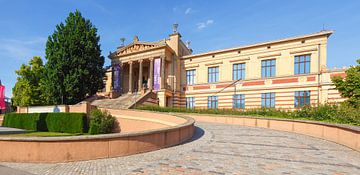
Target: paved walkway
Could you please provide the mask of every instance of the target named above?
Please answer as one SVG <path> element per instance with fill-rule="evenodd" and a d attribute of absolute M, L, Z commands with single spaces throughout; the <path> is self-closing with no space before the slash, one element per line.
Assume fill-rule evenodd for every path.
<path fill-rule="evenodd" d="M 4 127 L 0 126 L 0 134 L 16 134 L 28 132 L 26 130 L 14 128 Z"/>
<path fill-rule="evenodd" d="M 205 123 L 198 123 L 199 128 L 197 130 L 193 141 L 182 145 L 152 152 L 125 157 L 68 163 L 50 164 L 0 163 L 2 165 L 36 174 L 99 174 L 103 175 L 112 174 L 302 174 L 329 174 L 333 175 L 338 174 L 360 174 L 360 153 L 343 146 L 323 140 L 302 135 L 265 129 L 230 125 Z"/>

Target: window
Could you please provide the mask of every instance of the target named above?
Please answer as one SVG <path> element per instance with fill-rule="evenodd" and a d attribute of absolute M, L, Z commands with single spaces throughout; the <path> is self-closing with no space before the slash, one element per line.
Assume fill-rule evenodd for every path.
<path fill-rule="evenodd" d="M 244 80 L 245 76 L 245 63 L 240 63 L 242 64 L 233 64 L 233 80 Z"/>
<path fill-rule="evenodd" d="M 261 95 L 262 101 L 262 107 L 267 107 L 274 108 L 275 106 L 275 93 L 264 93 Z"/>
<path fill-rule="evenodd" d="M 261 63 L 262 78 L 269 77 L 274 77 L 276 72 L 276 61 L 275 59 L 271 59 L 269 60 L 262 60 Z"/>
<path fill-rule="evenodd" d="M 310 105 L 310 91 L 296 91 L 295 94 L 295 107 L 301 107 L 306 105 Z"/>
<path fill-rule="evenodd" d="M 195 107 L 195 98 L 193 97 L 186 97 L 186 108 L 191 109 Z"/>
<path fill-rule="evenodd" d="M 191 85 L 195 84 L 195 82 L 196 70 L 194 69 L 192 70 L 187 70 L 186 73 L 187 81 L 187 85 Z"/>
<path fill-rule="evenodd" d="M 310 60 L 311 58 L 309 54 L 307 55 L 303 55 L 295 56 L 294 65 L 294 73 L 297 74 L 306 74 L 310 73 Z"/>
<path fill-rule="evenodd" d="M 211 109 L 217 109 L 218 107 L 218 97 L 216 96 L 209 96 L 208 99 L 208 108 Z"/>
<path fill-rule="evenodd" d="M 219 80 L 219 67 L 209 67 L 208 70 L 208 81 L 209 83 L 214 82 L 218 82 Z"/>
<path fill-rule="evenodd" d="M 243 94 L 237 94 L 233 96 L 233 108 L 239 108 L 244 109 L 245 107 L 245 99 Z"/>

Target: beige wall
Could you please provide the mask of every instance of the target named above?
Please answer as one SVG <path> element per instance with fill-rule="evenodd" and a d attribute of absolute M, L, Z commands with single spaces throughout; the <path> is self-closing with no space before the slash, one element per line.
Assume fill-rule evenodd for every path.
<path fill-rule="evenodd" d="M 232 108 L 232 96 L 235 94 L 245 94 L 245 108 L 257 108 L 261 107 L 261 93 L 275 92 L 275 108 L 281 108 L 290 109 L 294 108 L 294 97 L 295 91 L 310 91 L 310 105 L 316 105 L 319 103 L 344 101 L 332 84 L 330 77 L 334 72 L 326 72 L 326 57 L 327 41 L 331 32 L 321 32 L 314 35 L 310 35 L 260 44 L 222 50 L 195 55 L 183 56 L 181 63 L 181 86 L 183 91 L 178 103 L 183 107 L 186 101 L 185 97 L 195 97 L 195 107 L 200 108 L 207 108 L 207 100 L 208 96 L 218 96 L 218 104 L 219 108 Z M 295 75 L 294 70 L 294 58 L 299 55 L 310 55 L 311 59 L 310 64 L 310 72 L 307 74 Z M 276 76 L 264 78 L 261 77 L 261 60 L 276 59 Z M 233 64 L 245 63 L 245 79 L 233 84 Z M 219 66 L 219 82 L 208 83 L 208 68 Z M 186 70 L 196 70 L 195 85 L 186 85 Z M 342 73 L 345 71 L 339 69 L 337 73 Z"/>
<path fill-rule="evenodd" d="M 196 69 L 197 76 L 196 81 L 197 84 L 207 84 L 208 67 L 219 66 L 220 72 L 220 82 L 232 81 L 232 65 L 238 63 L 245 63 L 245 80 L 261 79 L 261 60 L 276 59 L 276 77 L 290 76 L 294 76 L 294 57 L 297 55 L 311 54 L 311 64 L 310 73 L 319 73 L 319 54 L 320 56 L 320 67 L 326 66 L 326 55 L 327 35 L 306 39 L 298 39 L 294 41 L 289 41 L 273 44 L 268 44 L 272 47 L 268 50 L 267 45 L 262 45 L 255 47 L 246 48 L 200 56 L 188 56 L 183 58 L 182 77 L 182 84 L 185 85 L 186 81 L 186 70 L 192 69 Z M 306 42 L 302 43 L 303 40 Z"/>

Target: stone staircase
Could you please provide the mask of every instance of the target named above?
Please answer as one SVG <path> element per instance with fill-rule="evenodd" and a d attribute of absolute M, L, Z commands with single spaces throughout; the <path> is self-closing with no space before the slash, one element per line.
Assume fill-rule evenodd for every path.
<path fill-rule="evenodd" d="M 127 109 L 136 107 L 136 105 L 157 105 L 157 95 L 153 92 L 149 91 L 145 93 L 141 95 L 142 94 L 124 94 L 114 99 L 96 99 L 91 102 L 91 104 L 100 108 L 115 109 Z"/>
<path fill-rule="evenodd" d="M 124 94 L 114 99 L 103 99 L 95 100 L 90 104 L 100 108 L 117 109 L 127 109 L 137 100 L 141 97 L 140 95 L 130 94 Z"/>

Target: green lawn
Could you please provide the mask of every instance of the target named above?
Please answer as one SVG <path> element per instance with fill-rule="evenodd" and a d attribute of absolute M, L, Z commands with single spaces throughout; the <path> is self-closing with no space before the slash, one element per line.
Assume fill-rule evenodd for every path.
<path fill-rule="evenodd" d="M 87 133 L 67 133 L 51 132 L 35 132 L 29 131 L 31 132 L 16 134 L 10 134 L 0 135 L 0 136 L 4 136 L 19 137 L 55 137 L 70 136 L 87 135 Z"/>

